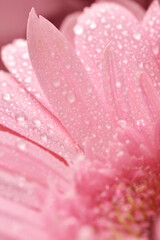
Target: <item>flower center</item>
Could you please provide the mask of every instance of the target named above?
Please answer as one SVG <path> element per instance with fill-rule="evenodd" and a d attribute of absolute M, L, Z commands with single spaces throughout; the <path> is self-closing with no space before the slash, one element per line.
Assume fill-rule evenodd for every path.
<path fill-rule="evenodd" d="M 159 167 L 152 169 L 152 167 L 146 167 L 145 169 L 136 171 L 135 176 L 130 178 L 129 173 L 126 172 L 123 180 L 119 180 L 112 186 L 107 187 L 108 189 L 100 194 L 99 203 L 99 207 L 94 210 L 95 211 L 96 223 L 95 230 L 98 229 L 102 232 L 102 237 L 105 236 L 105 239 L 109 240 L 112 239 L 119 240 L 124 239 L 124 236 L 133 237 L 133 239 L 149 239 L 151 228 L 151 224 L 154 218 L 160 210 L 160 184 L 159 186 L 160 178 Z"/>

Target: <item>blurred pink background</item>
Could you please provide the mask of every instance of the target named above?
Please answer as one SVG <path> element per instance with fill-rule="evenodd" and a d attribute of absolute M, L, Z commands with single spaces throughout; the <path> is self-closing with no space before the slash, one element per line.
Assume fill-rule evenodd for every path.
<path fill-rule="evenodd" d="M 10 42 L 15 38 L 25 37 L 26 26 L 27 22 L 28 15 L 32 7 L 36 8 L 37 13 L 44 16 L 52 22 L 58 27 L 65 16 L 70 13 L 75 11 L 80 10 L 85 6 L 90 5 L 94 0 L 0 0 L 0 47 Z M 138 2 L 146 9 L 151 1 L 151 0 L 135 0 Z M 0 68 L 2 68 L 2 64 L 0 61 Z"/>

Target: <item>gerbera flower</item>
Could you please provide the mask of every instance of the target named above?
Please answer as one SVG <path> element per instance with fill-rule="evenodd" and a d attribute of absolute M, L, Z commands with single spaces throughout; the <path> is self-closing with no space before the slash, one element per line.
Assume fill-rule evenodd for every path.
<path fill-rule="evenodd" d="M 38 18 L 32 9 L 28 22 L 27 41 L 17 40 L 3 49 L 2 58 L 10 73 L 1 72 L 0 79 L 1 83 L 0 124 L 7 128 L 2 128 L 0 141 L 2 152 L 0 157 L 1 173 L 1 205 L 0 233 L 3 239 L 31 239 L 49 240 L 54 238 L 58 240 L 71 239 L 75 240 L 134 239 L 158 239 L 159 233 L 159 160 L 159 94 L 160 60 L 159 56 L 160 28 L 160 8 L 158 2 L 154 1 L 142 20 L 138 20 L 130 11 L 116 3 L 97 3 L 71 18 L 65 25 L 65 34 L 72 33 L 69 38 L 71 45 L 66 39 L 52 24 L 42 17 Z M 9 128 L 11 133 L 5 133 Z"/>

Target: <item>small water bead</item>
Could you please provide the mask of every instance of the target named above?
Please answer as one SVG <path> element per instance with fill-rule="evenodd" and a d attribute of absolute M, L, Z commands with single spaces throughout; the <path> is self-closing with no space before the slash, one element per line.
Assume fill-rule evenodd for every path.
<path fill-rule="evenodd" d="M 41 121 L 39 119 L 35 119 L 34 122 L 34 124 L 38 127 L 42 126 L 41 125 Z"/>
<path fill-rule="evenodd" d="M 54 80 L 53 78 L 53 84 L 55 87 L 59 87 L 60 86 L 60 82 L 61 82 L 59 78 L 55 78 Z"/>
<path fill-rule="evenodd" d="M 140 68 L 143 68 L 143 62 L 140 62 L 139 65 Z"/>
<path fill-rule="evenodd" d="M 31 76 L 29 76 L 25 78 L 24 81 L 24 82 L 29 83 L 30 83 L 32 79 Z"/>
<path fill-rule="evenodd" d="M 90 29 L 95 29 L 97 26 L 95 22 L 91 22 L 90 27 L 89 25 Z"/>
<path fill-rule="evenodd" d="M 3 98 L 5 101 L 10 101 L 11 97 L 10 98 L 10 94 L 5 94 L 4 93 Z"/>
<path fill-rule="evenodd" d="M 26 143 L 23 141 L 18 141 L 17 146 L 19 149 L 23 151 L 26 150 Z"/>
<path fill-rule="evenodd" d="M 24 115 L 18 115 L 17 117 L 16 115 L 16 119 L 19 123 L 23 123 L 26 119 Z"/>
<path fill-rule="evenodd" d="M 106 23 L 106 18 L 104 17 L 101 18 L 101 23 Z"/>
<path fill-rule="evenodd" d="M 93 38 L 90 34 L 87 39 L 90 43 L 91 42 Z"/>
<path fill-rule="evenodd" d="M 88 66 L 85 67 L 86 71 L 91 71 L 91 68 Z"/>
<path fill-rule="evenodd" d="M 157 45 L 155 45 L 152 49 L 154 55 L 157 56 L 159 52 L 159 46 Z"/>
<path fill-rule="evenodd" d="M 44 142 L 47 142 L 48 139 L 46 134 L 42 134 L 41 136 L 41 140 Z"/>
<path fill-rule="evenodd" d="M 29 59 L 29 56 L 27 52 L 23 54 L 22 57 L 24 59 Z"/>
<path fill-rule="evenodd" d="M 119 88 L 121 87 L 121 82 L 116 82 L 116 87 Z"/>
<path fill-rule="evenodd" d="M 83 32 L 83 27 L 80 25 L 76 25 L 73 30 L 76 35 L 81 35 Z"/>
<path fill-rule="evenodd" d="M 25 67 L 28 66 L 28 62 L 24 62 L 21 64 Z"/>
<path fill-rule="evenodd" d="M 74 96 L 73 92 L 69 91 L 71 92 L 68 92 L 67 97 L 68 102 L 70 103 L 74 103 L 75 101 L 75 94 Z"/>
<path fill-rule="evenodd" d="M 119 24 L 115 27 L 120 30 L 123 28 L 122 24 Z"/>
<path fill-rule="evenodd" d="M 119 42 L 117 42 L 117 47 L 121 50 L 123 47 L 121 43 Z"/>
<path fill-rule="evenodd" d="M 127 59 L 123 59 L 123 63 L 126 64 L 128 63 L 128 60 Z"/>
<path fill-rule="evenodd" d="M 6 87 L 7 85 L 7 83 L 6 82 L 2 82 L 1 85 L 2 87 Z"/>
<path fill-rule="evenodd" d="M 107 131 L 108 130 L 112 129 L 111 128 L 111 125 L 110 124 L 106 124 Z"/>
<path fill-rule="evenodd" d="M 141 33 L 135 32 L 133 35 L 134 39 L 138 41 L 141 39 Z"/>
<path fill-rule="evenodd" d="M 84 121 L 86 125 L 89 125 L 90 121 L 86 119 L 85 121 Z"/>
<path fill-rule="evenodd" d="M 128 123 L 124 120 L 119 120 L 118 123 L 119 126 L 123 128 L 125 128 L 127 124 Z"/>

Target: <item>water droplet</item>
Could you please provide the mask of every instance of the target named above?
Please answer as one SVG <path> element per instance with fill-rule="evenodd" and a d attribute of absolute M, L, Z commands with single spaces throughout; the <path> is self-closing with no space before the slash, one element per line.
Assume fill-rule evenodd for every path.
<path fill-rule="evenodd" d="M 24 151 L 26 148 L 26 143 L 24 141 L 20 141 L 17 143 L 17 147 L 21 150 Z"/>
<path fill-rule="evenodd" d="M 46 134 L 42 134 L 41 136 L 41 140 L 44 142 L 47 142 L 47 135 Z"/>
<path fill-rule="evenodd" d="M 89 120 L 85 119 L 87 120 L 84 121 L 86 125 L 89 125 L 90 121 L 89 123 Z"/>
<path fill-rule="evenodd" d="M 153 52 L 153 54 L 157 56 L 159 52 L 159 46 L 157 45 L 152 48 Z"/>
<path fill-rule="evenodd" d="M 123 63 L 126 64 L 127 64 L 128 60 L 127 59 L 123 59 Z"/>
<path fill-rule="evenodd" d="M 119 88 L 121 87 L 121 82 L 116 82 L 116 87 Z"/>
<path fill-rule="evenodd" d="M 3 97 L 4 100 L 6 101 L 10 101 L 10 94 L 4 94 Z"/>
<path fill-rule="evenodd" d="M 94 22 L 93 21 L 90 25 L 90 29 L 95 29 L 96 27 L 96 23 Z"/>
<path fill-rule="evenodd" d="M 39 119 L 35 119 L 34 122 L 37 127 L 40 127 L 41 125 L 41 121 Z"/>
<path fill-rule="evenodd" d="M 85 157 L 83 153 L 78 153 L 76 157 L 76 163 L 79 162 L 80 162 L 85 159 Z"/>
<path fill-rule="evenodd" d="M 143 68 L 143 62 L 140 62 L 139 65 L 140 68 Z"/>
<path fill-rule="evenodd" d="M 125 128 L 127 124 L 128 123 L 124 120 L 119 120 L 118 123 L 120 127 Z"/>
<path fill-rule="evenodd" d="M 111 125 L 107 124 L 106 123 L 106 127 L 109 131 L 111 129 Z"/>
<path fill-rule="evenodd" d="M 28 53 L 27 52 L 23 54 L 22 57 L 24 59 L 28 59 L 29 57 Z"/>
<path fill-rule="evenodd" d="M 117 45 L 119 49 L 122 49 L 123 47 L 121 43 L 119 42 L 117 42 Z"/>
<path fill-rule="evenodd" d="M 7 85 L 7 83 L 6 82 L 3 82 L 2 81 L 1 86 L 6 87 Z"/>
<path fill-rule="evenodd" d="M 88 66 L 85 67 L 86 71 L 91 71 L 91 68 Z"/>
<path fill-rule="evenodd" d="M 83 27 L 80 25 L 76 25 L 73 30 L 76 35 L 81 35 L 83 32 Z"/>
<path fill-rule="evenodd" d="M 31 76 L 29 76 L 24 79 L 24 80 L 26 83 L 30 83 L 31 81 Z"/>
<path fill-rule="evenodd" d="M 18 115 L 16 118 L 17 121 L 21 123 L 22 123 L 26 120 L 25 116 L 21 115 Z"/>
<path fill-rule="evenodd" d="M 133 34 L 134 39 L 139 40 L 141 39 L 141 33 L 136 32 L 136 33 Z"/>
<path fill-rule="evenodd" d="M 93 38 L 90 34 L 87 39 L 90 43 L 91 42 Z"/>
<path fill-rule="evenodd" d="M 54 80 L 53 78 L 53 84 L 55 87 L 59 87 L 60 85 L 60 79 L 59 78 L 55 78 Z"/>
<path fill-rule="evenodd" d="M 122 24 L 119 24 L 115 27 L 117 27 L 117 29 L 121 30 L 123 28 Z"/>
<path fill-rule="evenodd" d="M 73 92 L 69 91 L 71 92 L 68 92 L 67 97 L 67 101 L 68 99 L 69 103 L 71 103 L 75 102 L 75 94 L 74 96 Z"/>

